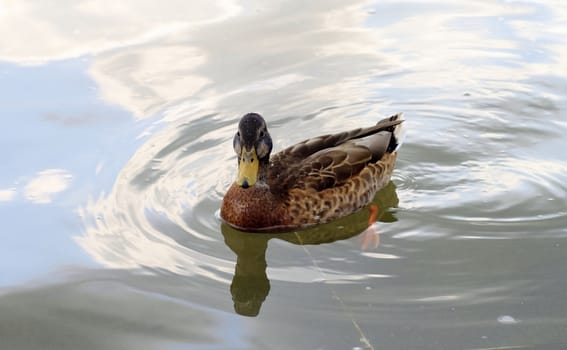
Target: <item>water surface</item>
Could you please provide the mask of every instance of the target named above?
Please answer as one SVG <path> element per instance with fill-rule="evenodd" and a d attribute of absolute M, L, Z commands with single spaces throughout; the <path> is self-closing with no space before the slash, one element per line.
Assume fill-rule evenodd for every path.
<path fill-rule="evenodd" d="M 211 1 L 199 4 L 178 1 L 165 3 L 76 1 L 57 8 L 28 1 L 0 5 L 0 158 L 0 219 L 2 223 L 0 255 L 0 340 L 8 349 L 495 349 L 567 349 L 567 155 L 565 147 L 567 100 L 567 6 L 561 1 L 538 1 L 340 2 L 259 2 Z M 370 125 L 391 113 L 405 112 L 408 132 L 391 183 L 375 196 L 380 218 L 371 228 L 380 235 L 364 243 L 368 211 L 304 232 L 267 235 L 244 234 L 222 225 L 218 213 L 223 194 L 234 179 L 236 163 L 231 140 L 241 115 L 254 110 L 267 118 L 276 150 L 314 135 Z"/>

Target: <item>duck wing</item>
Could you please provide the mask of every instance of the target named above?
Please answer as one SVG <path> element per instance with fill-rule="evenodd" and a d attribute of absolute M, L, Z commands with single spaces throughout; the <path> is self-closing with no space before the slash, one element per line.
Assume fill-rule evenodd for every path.
<path fill-rule="evenodd" d="M 270 167 L 268 182 L 272 191 L 277 194 L 281 194 L 295 188 L 308 189 L 319 191 L 341 185 L 364 169 L 368 163 L 379 161 L 386 152 L 391 152 L 398 146 L 394 136 L 395 126 L 404 121 L 399 114 L 379 121 L 374 127 L 362 128 L 340 133 L 321 136 L 303 141 L 285 149 L 273 156 Z"/>

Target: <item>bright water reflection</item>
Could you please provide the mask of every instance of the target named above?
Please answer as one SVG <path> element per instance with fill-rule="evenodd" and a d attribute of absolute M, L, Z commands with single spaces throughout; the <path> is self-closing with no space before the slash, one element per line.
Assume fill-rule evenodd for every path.
<path fill-rule="evenodd" d="M 0 136 L 0 218 L 3 222 L 0 289 L 0 338 L 10 349 L 52 348 L 300 348 L 473 349 L 503 347 L 564 348 L 567 343 L 566 293 L 567 159 L 565 144 L 567 101 L 567 8 L 563 1 L 441 1 L 426 3 L 390 1 L 250 2 L 224 1 L 159 3 L 143 1 L 72 1 L 55 6 L 32 1 L 0 2 L 0 115 L 4 116 Z M 302 235 L 245 235 L 223 227 L 216 216 L 222 196 L 234 177 L 235 163 L 230 142 L 240 115 L 253 110 L 265 115 L 277 150 L 310 136 L 372 124 L 382 116 L 403 110 L 407 119 L 408 132 L 391 185 L 379 195 L 381 245 L 377 250 L 361 251 L 359 233 L 366 226 L 367 212 Z"/>

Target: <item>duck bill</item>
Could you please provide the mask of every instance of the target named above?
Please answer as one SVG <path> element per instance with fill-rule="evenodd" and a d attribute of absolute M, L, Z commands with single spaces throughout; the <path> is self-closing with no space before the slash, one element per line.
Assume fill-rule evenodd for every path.
<path fill-rule="evenodd" d="M 254 146 L 251 149 L 247 151 L 243 149 L 239 162 L 238 175 L 236 182 L 240 187 L 247 188 L 253 186 L 257 181 L 259 165 L 259 161 L 257 157 L 256 152 Z"/>

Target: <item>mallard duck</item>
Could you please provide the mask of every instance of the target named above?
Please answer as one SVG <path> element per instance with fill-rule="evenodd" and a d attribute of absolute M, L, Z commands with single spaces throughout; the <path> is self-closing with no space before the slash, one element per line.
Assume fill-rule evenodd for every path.
<path fill-rule="evenodd" d="M 236 180 L 229 188 L 223 199 L 220 215 L 227 224 L 241 231 L 285 231 L 325 223 L 360 210 L 371 202 L 376 192 L 387 184 L 391 176 L 403 134 L 403 117 L 401 113 L 381 120 L 374 126 L 307 139 L 270 156 L 273 144 L 265 121 L 261 115 L 249 112 L 241 118 L 233 142 L 233 147 L 238 159 L 238 174 Z"/>

